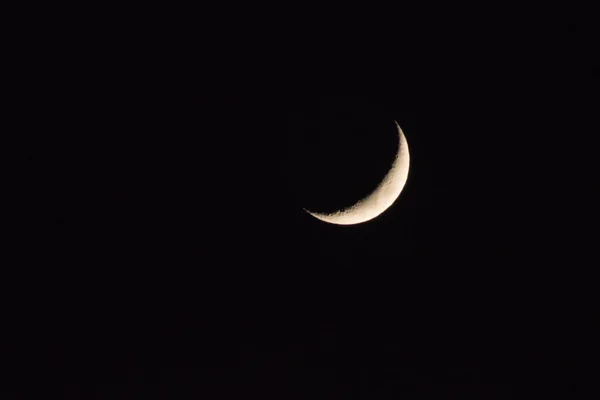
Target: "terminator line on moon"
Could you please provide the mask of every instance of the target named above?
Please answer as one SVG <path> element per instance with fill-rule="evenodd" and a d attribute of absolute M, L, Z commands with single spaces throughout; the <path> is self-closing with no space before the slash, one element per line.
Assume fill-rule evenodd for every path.
<path fill-rule="evenodd" d="M 409 168 L 409 151 L 406 139 L 402 130 L 395 120 L 398 131 L 399 141 L 399 148 L 390 170 L 379 185 L 375 188 L 373 192 L 350 207 L 330 213 L 320 213 L 314 212 L 304 209 L 309 214 L 322 221 L 333 224 L 344 225 L 348 225 L 359 224 L 370 220 L 378 216 L 386 210 L 396 201 L 403 189 L 407 180 Z"/>

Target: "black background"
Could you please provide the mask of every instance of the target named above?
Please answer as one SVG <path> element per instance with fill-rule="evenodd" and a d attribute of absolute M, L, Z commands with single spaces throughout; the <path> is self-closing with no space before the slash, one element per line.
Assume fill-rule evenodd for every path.
<path fill-rule="evenodd" d="M 410 51 L 398 44 L 384 56 L 366 56 L 338 39 L 316 55 L 287 39 L 265 58 L 241 56 L 219 63 L 203 48 L 192 66 L 179 47 L 166 45 L 169 56 L 157 57 L 153 45 L 149 60 L 126 45 L 115 57 L 79 57 L 80 68 L 67 71 L 65 80 L 41 88 L 42 111 L 27 118 L 48 133 L 29 140 L 28 164 L 35 174 L 36 193 L 27 204 L 33 216 L 22 264 L 9 285 L 2 348 L 12 395 L 52 387 L 68 398 L 236 398 L 249 395 L 272 398 L 510 398 L 547 391 L 584 392 L 598 372 L 590 363 L 595 356 L 594 260 L 590 255 L 595 217 L 589 210 L 596 181 L 588 177 L 593 170 L 587 141 L 598 129 L 589 112 L 597 105 L 597 69 L 585 51 L 588 35 L 584 23 L 566 22 L 507 29 L 470 30 L 450 36 L 442 27 L 429 42 L 424 32 L 412 33 Z M 407 136 L 411 157 L 409 179 L 398 201 L 378 218 L 357 226 L 328 225 L 309 216 L 302 208 L 328 211 L 346 205 L 365 194 L 389 166 L 396 147 L 393 121 L 398 121 Z"/>

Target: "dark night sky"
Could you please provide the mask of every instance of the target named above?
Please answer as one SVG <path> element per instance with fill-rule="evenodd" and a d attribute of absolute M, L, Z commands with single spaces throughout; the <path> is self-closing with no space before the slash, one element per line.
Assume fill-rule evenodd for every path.
<path fill-rule="evenodd" d="M 567 393 L 596 373 L 583 366 L 590 355 L 597 315 L 590 305 L 594 294 L 590 260 L 585 255 L 592 239 L 582 233 L 593 221 L 580 210 L 592 202 L 588 179 L 571 171 L 585 171 L 589 162 L 582 141 L 598 125 L 583 117 L 593 106 L 579 101 L 598 79 L 597 68 L 578 75 L 563 64 L 544 70 L 556 47 L 569 50 L 578 39 L 571 27 L 555 34 L 556 44 L 533 53 L 527 45 L 503 52 L 481 50 L 468 61 L 453 61 L 440 70 L 392 64 L 397 72 L 384 88 L 350 86 L 341 91 L 325 89 L 324 75 L 305 86 L 290 77 L 259 89 L 189 87 L 174 79 L 165 83 L 134 69 L 101 78 L 77 91 L 44 121 L 66 132 L 39 145 L 50 154 L 40 173 L 44 185 L 43 228 L 36 231 L 44 267 L 22 303 L 31 313 L 14 312 L 14 319 L 27 328 L 8 330 L 2 352 L 17 366 L 11 369 L 15 390 L 29 387 L 28 376 L 45 380 L 67 391 L 67 398 L 118 398 L 125 393 L 146 393 L 152 398 L 238 398 L 239 394 L 283 398 L 506 398 L 553 383 Z M 394 151 L 394 119 L 403 127 L 411 151 L 411 169 L 406 187 L 397 202 L 379 218 L 358 226 L 330 226 L 307 215 L 301 207 L 332 209 L 366 192 L 388 166 Z"/>

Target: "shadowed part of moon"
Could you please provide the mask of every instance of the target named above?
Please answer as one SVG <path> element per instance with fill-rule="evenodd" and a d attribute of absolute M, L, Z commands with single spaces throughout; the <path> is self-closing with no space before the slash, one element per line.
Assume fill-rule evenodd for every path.
<path fill-rule="evenodd" d="M 398 132 L 399 144 L 397 154 L 389 171 L 379 185 L 370 194 L 353 205 L 337 211 L 329 213 L 322 213 L 312 212 L 305 209 L 311 215 L 325 222 L 342 225 L 348 225 L 357 224 L 368 221 L 378 216 L 390 207 L 396 200 L 402 191 L 407 180 L 409 168 L 409 151 L 407 142 L 403 132 L 396 121 L 396 125 Z"/>

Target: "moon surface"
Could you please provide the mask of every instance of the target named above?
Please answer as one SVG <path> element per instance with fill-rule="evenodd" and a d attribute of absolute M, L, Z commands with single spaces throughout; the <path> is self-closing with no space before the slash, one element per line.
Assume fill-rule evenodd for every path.
<path fill-rule="evenodd" d="M 314 212 L 304 209 L 309 214 L 322 221 L 333 224 L 344 225 L 348 225 L 359 224 L 370 220 L 378 216 L 390 207 L 398 198 L 404 187 L 408 177 L 410 156 L 407 142 L 403 132 L 396 120 L 395 122 L 397 127 L 399 139 L 399 146 L 397 154 L 389 171 L 378 186 L 370 194 L 353 205 L 344 209 L 329 213 L 320 213 Z"/>

